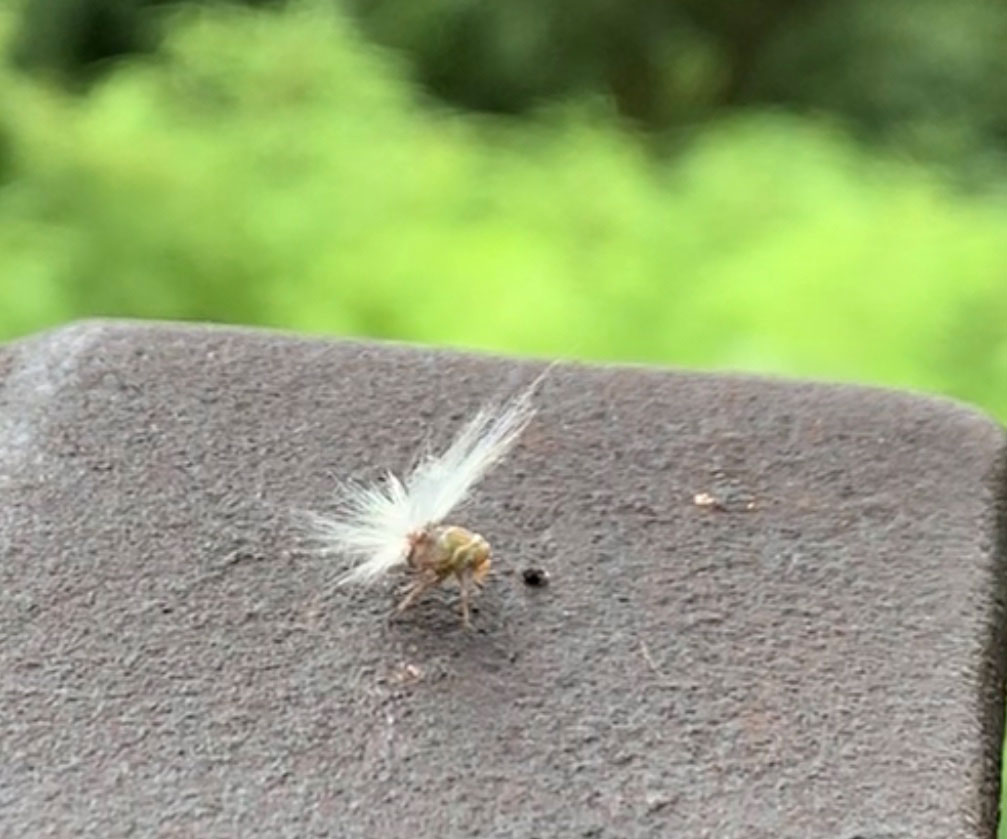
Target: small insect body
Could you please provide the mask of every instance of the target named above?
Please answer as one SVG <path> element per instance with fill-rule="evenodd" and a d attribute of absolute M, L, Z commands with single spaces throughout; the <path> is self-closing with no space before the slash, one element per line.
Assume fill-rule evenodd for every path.
<path fill-rule="evenodd" d="M 415 602 L 430 588 L 453 576 L 459 582 L 462 619 L 466 626 L 470 626 L 470 582 L 481 586 L 489 572 L 491 564 L 491 549 L 487 541 L 480 535 L 461 527 L 452 525 L 440 525 L 416 533 L 406 560 L 418 577 L 407 595 L 398 606 L 398 611 L 403 611 Z"/>
<path fill-rule="evenodd" d="M 482 536 L 463 527 L 445 523 L 445 519 L 467 500 L 474 486 L 509 453 L 536 413 L 531 399 L 541 377 L 530 388 L 503 405 L 482 407 L 461 429 L 449 446 L 440 455 L 425 455 L 403 479 L 388 471 L 382 483 L 374 485 L 344 484 L 340 489 L 340 509 L 334 516 L 312 515 L 310 519 L 314 533 L 326 553 L 337 553 L 357 562 L 341 579 L 339 584 L 372 583 L 396 567 L 405 567 L 414 575 L 414 583 L 398 606 L 400 613 L 418 601 L 427 590 L 453 577 L 459 583 L 463 625 L 470 626 L 470 598 L 472 585 L 481 587 L 491 567 L 491 547 Z"/>

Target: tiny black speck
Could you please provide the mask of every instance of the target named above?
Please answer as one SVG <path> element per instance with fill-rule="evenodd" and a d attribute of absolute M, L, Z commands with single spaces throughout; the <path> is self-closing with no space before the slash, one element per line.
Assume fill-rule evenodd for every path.
<path fill-rule="evenodd" d="M 526 585 L 534 587 L 545 587 L 548 583 L 548 574 L 543 569 L 532 567 L 528 567 L 523 570 L 522 575 L 523 580 Z"/>

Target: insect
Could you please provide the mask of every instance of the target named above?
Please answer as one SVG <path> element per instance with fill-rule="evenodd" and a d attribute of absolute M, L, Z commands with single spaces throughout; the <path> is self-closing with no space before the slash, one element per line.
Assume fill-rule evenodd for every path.
<path fill-rule="evenodd" d="M 527 390 L 501 405 L 487 404 L 466 422 L 443 453 L 422 455 L 403 479 L 389 470 L 378 484 L 343 483 L 340 487 L 339 511 L 333 516 L 310 515 L 313 530 L 325 553 L 337 553 L 356 561 L 356 565 L 340 579 L 339 584 L 370 584 L 395 567 L 405 566 L 414 578 L 406 595 L 397 606 L 397 614 L 412 606 L 430 589 L 454 577 L 460 587 L 460 607 L 463 626 L 471 628 L 470 605 L 472 586 L 482 587 L 491 567 L 491 546 L 481 535 L 458 525 L 444 523 L 448 516 L 467 500 L 474 486 L 496 465 L 507 456 L 536 413 L 531 399 L 541 376 Z"/>

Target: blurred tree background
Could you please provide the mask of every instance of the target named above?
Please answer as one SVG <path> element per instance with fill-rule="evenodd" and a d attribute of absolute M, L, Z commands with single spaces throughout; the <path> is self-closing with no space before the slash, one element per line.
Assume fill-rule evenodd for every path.
<path fill-rule="evenodd" d="M 915 387 L 968 399 L 1007 419 L 1007 9 L 1001 0 L 443 0 L 327 0 L 178 5 L 164 0 L 9 0 L 0 13 L 0 339 L 87 315 L 201 319 L 440 343 L 510 352 L 755 370 Z"/>

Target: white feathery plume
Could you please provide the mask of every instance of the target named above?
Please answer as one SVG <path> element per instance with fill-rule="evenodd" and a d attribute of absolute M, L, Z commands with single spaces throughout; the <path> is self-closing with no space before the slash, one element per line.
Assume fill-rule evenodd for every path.
<path fill-rule="evenodd" d="M 440 455 L 425 454 L 403 480 L 389 471 L 380 485 L 343 484 L 340 488 L 340 510 L 335 516 L 310 514 L 311 525 L 325 553 L 337 553 L 357 561 L 356 566 L 341 578 L 339 583 L 371 583 L 388 571 L 406 562 L 416 535 L 438 525 L 467 499 L 473 487 L 508 454 L 536 413 L 531 397 L 540 380 L 540 376 L 527 390 L 503 405 L 485 405 L 462 428 L 447 449 Z"/>

